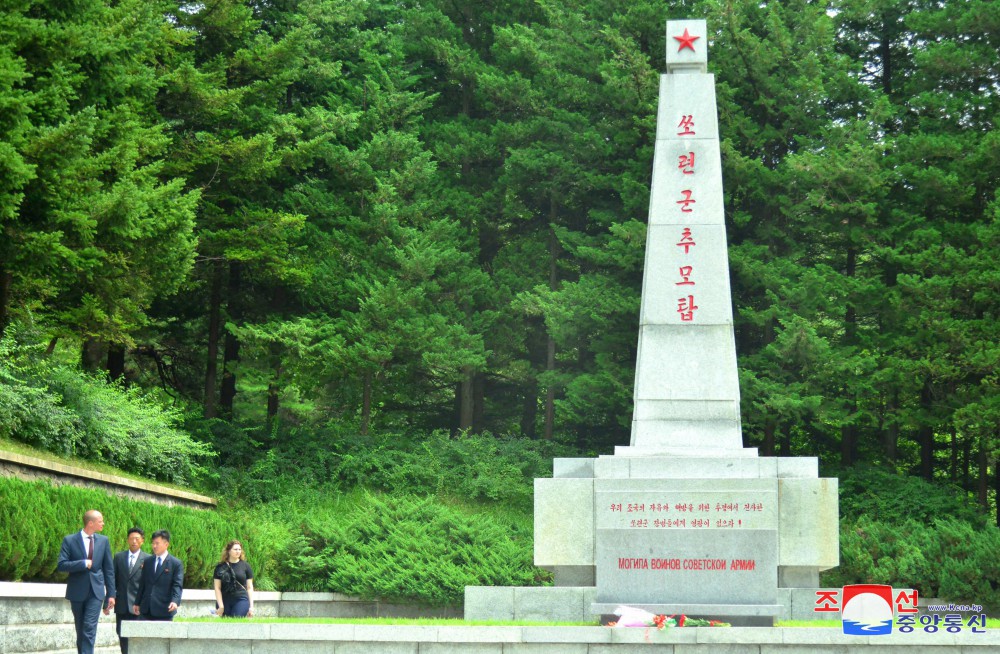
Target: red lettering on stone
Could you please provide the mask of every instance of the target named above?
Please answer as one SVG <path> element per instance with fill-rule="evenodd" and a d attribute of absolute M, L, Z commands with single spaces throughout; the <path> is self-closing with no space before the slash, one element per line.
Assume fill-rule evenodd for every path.
<path fill-rule="evenodd" d="M 690 247 L 697 245 L 693 238 L 691 228 L 685 227 L 682 231 L 682 236 L 680 240 L 676 245 L 684 248 L 684 254 L 690 254 Z"/>
<path fill-rule="evenodd" d="M 680 276 L 682 281 L 674 283 L 676 285 L 695 285 L 695 282 L 690 280 L 693 270 L 693 266 L 681 266 L 679 269 Z"/>
<path fill-rule="evenodd" d="M 677 311 L 680 315 L 681 321 L 688 322 L 693 321 L 694 311 L 700 308 L 694 302 L 693 295 L 690 295 L 685 298 L 679 298 Z"/>
<path fill-rule="evenodd" d="M 693 209 L 689 205 L 696 203 L 696 200 L 692 199 L 691 198 L 693 192 L 690 190 L 682 190 L 681 193 L 684 197 L 684 198 L 675 202 L 682 205 L 681 210 L 683 212 L 693 212 Z"/>
<path fill-rule="evenodd" d="M 695 152 L 690 152 L 686 154 L 679 155 L 678 160 L 679 160 L 678 167 L 682 172 L 684 174 L 694 174 L 695 156 Z"/>

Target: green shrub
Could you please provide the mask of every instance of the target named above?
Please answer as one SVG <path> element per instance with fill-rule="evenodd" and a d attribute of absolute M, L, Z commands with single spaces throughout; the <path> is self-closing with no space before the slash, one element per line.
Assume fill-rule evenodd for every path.
<path fill-rule="evenodd" d="M 421 602 L 437 605 L 461 603 L 467 585 L 523 586 L 539 584 L 545 575 L 532 565 L 533 552 L 530 519 L 505 519 L 498 514 L 472 514 L 427 498 L 400 495 L 386 496 L 364 493 L 317 510 L 302 522 L 301 531 L 280 554 L 278 581 L 283 590 L 316 590 L 316 580 L 322 581 L 324 590 L 362 597 Z"/>
<path fill-rule="evenodd" d="M 300 487 L 274 502 L 244 507 L 225 506 L 215 511 L 170 507 L 131 500 L 94 490 L 0 477 L 0 580 L 62 582 L 66 577 L 55 569 L 62 537 L 80 529 L 82 513 L 95 507 L 105 516 L 105 532 L 116 551 L 126 548 L 126 530 L 135 524 L 146 530 L 148 540 L 154 530 L 166 528 L 172 533 L 171 552 L 184 561 L 186 588 L 211 588 L 211 576 L 225 542 L 236 537 L 243 542 L 255 574 L 255 587 L 261 590 L 333 591 L 364 597 L 442 605 L 461 603 L 466 585 L 539 585 L 548 579 L 547 573 L 533 567 L 532 514 L 493 507 L 474 512 L 470 508 L 405 494 L 387 495 L 359 492 L 346 496 Z"/>
<path fill-rule="evenodd" d="M 256 587 L 263 590 L 274 589 L 273 579 L 275 552 L 291 538 L 283 523 L 259 524 L 244 514 L 173 507 L 126 499 L 101 491 L 0 477 L 0 579 L 18 581 L 63 582 L 66 576 L 55 571 L 61 541 L 64 535 L 80 530 L 82 514 L 89 509 L 99 509 L 105 517 L 104 535 L 108 536 L 115 551 L 125 549 L 127 528 L 138 525 L 146 531 L 147 545 L 153 531 L 166 528 L 172 533 L 171 552 L 185 563 L 185 588 L 210 588 L 213 570 L 227 541 L 236 538 L 245 544 L 249 561 L 254 570 Z"/>
<path fill-rule="evenodd" d="M 909 520 L 900 524 L 893 524 L 863 518 L 842 520 L 840 536 L 841 565 L 822 574 L 822 585 L 834 587 L 860 583 L 879 583 L 901 588 L 917 588 L 921 597 L 933 597 L 955 602 L 979 603 L 992 608 L 1000 608 L 1000 528 L 989 525 L 978 529 L 964 521 L 949 518 L 937 520 L 930 524 Z"/>
<path fill-rule="evenodd" d="M 532 510 L 534 478 L 552 476 L 552 458 L 559 456 L 579 456 L 578 452 L 556 443 L 484 434 L 450 437 L 446 431 L 414 434 L 385 433 L 365 437 L 333 423 L 312 429 L 299 427 L 281 433 L 276 444 L 252 457 L 244 448 L 225 444 L 252 440 L 247 433 L 237 439 L 230 430 L 212 428 L 222 465 L 218 471 L 219 482 L 215 489 L 220 495 L 252 502 L 272 502 L 300 487 L 331 488 L 349 491 L 357 487 L 389 492 L 460 497 L 465 500 L 507 505 L 523 510 Z"/>
<path fill-rule="evenodd" d="M 939 517 L 950 516 L 977 526 L 984 526 L 987 521 L 986 512 L 969 500 L 963 490 L 940 483 L 931 483 L 921 478 L 897 473 L 878 467 L 860 465 L 836 472 L 839 479 L 840 510 L 842 518 L 854 519 L 864 516 L 888 524 L 897 524 L 912 520 L 928 523 Z"/>
<path fill-rule="evenodd" d="M 19 342 L 19 333 L 12 326 L 0 338 L 0 437 L 18 440 L 43 449 L 63 454 L 71 454 L 83 437 L 82 429 L 75 414 L 61 404 L 61 397 L 49 388 L 45 381 L 47 370 L 44 359 L 40 359 L 41 345 L 26 345 Z"/>
<path fill-rule="evenodd" d="M 180 484 L 189 483 L 203 472 L 202 464 L 213 454 L 210 447 L 194 440 L 180 427 L 181 417 L 179 411 L 161 406 L 155 398 L 136 387 L 128 388 L 109 383 L 105 378 L 90 376 L 73 367 L 53 363 L 41 354 L 41 345 L 32 342 L 30 334 L 10 328 L 0 340 L 0 436 L 20 441 L 50 451 L 106 462 L 128 472 Z"/>
<path fill-rule="evenodd" d="M 178 411 L 160 406 L 156 400 L 137 387 L 124 388 L 67 368 L 53 370 L 52 380 L 54 387 L 62 394 L 64 403 L 76 413 L 85 435 L 78 445 L 77 454 L 86 458 L 101 460 L 127 471 L 175 483 L 188 483 L 198 474 L 199 462 L 211 456 L 211 449 L 206 444 L 197 442 L 177 426 L 182 420 Z"/>
<path fill-rule="evenodd" d="M 415 494 L 450 494 L 470 500 L 497 502 L 528 510 L 532 507 L 534 478 L 552 476 L 552 457 L 572 454 L 567 448 L 547 441 L 535 441 L 519 438 L 466 434 L 452 439 L 444 430 L 416 437 L 393 434 L 381 435 L 369 441 L 357 441 L 345 446 L 332 475 L 347 487 L 359 486 L 388 491 L 402 489 Z"/>

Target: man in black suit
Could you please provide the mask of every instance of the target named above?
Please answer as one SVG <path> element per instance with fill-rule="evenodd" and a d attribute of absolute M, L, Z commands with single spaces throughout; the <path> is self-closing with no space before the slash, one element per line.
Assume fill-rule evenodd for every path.
<path fill-rule="evenodd" d="M 144 620 L 168 621 L 173 619 L 180 604 L 183 587 L 183 565 L 180 560 L 168 553 L 170 534 L 165 530 L 159 530 L 153 533 L 151 541 L 153 554 L 142 562 L 142 570 L 132 613 Z"/>
<path fill-rule="evenodd" d="M 116 600 L 116 587 L 109 540 L 99 533 L 104 527 L 103 515 L 95 510 L 88 510 L 83 517 L 83 529 L 63 538 L 57 562 L 57 570 L 68 573 L 65 597 L 70 601 L 76 629 L 78 654 L 93 654 L 100 612 L 107 596 L 107 608 L 114 608 Z"/>
<path fill-rule="evenodd" d="M 138 527 L 129 528 L 127 537 L 128 549 L 115 554 L 113 564 L 116 583 L 116 594 L 121 601 L 117 602 L 114 609 L 116 616 L 116 631 L 118 635 L 122 654 L 128 654 L 128 638 L 121 638 L 121 625 L 123 621 L 136 619 L 131 607 L 138 603 L 137 594 L 142 568 L 142 563 L 149 555 L 140 549 L 144 541 L 144 531 Z"/>

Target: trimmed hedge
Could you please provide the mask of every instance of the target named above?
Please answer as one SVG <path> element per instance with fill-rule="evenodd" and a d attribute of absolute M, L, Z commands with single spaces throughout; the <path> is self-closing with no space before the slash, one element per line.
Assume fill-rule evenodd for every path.
<path fill-rule="evenodd" d="M 518 586 L 539 585 L 548 578 L 548 573 L 534 567 L 531 514 L 506 517 L 499 513 L 471 514 L 460 507 L 445 505 L 435 498 L 397 495 L 389 496 L 361 493 L 320 510 L 303 521 L 300 533 L 279 553 L 278 582 L 283 591 L 324 590 L 365 598 L 384 598 L 435 605 L 461 605 L 465 587 L 471 585 Z"/>
<path fill-rule="evenodd" d="M 210 588 L 213 571 L 226 542 L 234 538 L 244 543 L 249 561 L 255 573 L 255 586 L 261 590 L 275 589 L 273 582 L 275 551 L 291 538 L 287 530 L 281 523 L 257 524 L 245 518 L 220 512 L 166 506 L 126 499 L 100 491 L 69 486 L 53 486 L 45 482 L 29 482 L 0 476 L 0 579 L 18 581 L 65 582 L 65 575 L 55 570 L 61 541 L 65 535 L 82 529 L 82 514 L 91 508 L 101 511 L 105 519 L 104 535 L 109 537 L 114 551 L 125 550 L 128 527 L 137 526 L 145 529 L 148 549 L 152 531 L 165 528 L 171 532 L 171 552 L 185 564 L 185 586 L 191 588 Z"/>
<path fill-rule="evenodd" d="M 330 591 L 368 598 L 439 605 L 462 603 L 465 585 L 541 585 L 550 575 L 533 566 L 532 514 L 485 507 L 471 508 L 436 497 L 358 492 L 347 495 L 302 488 L 271 504 L 208 511 L 170 507 L 125 499 L 94 490 L 0 477 L 0 580 L 62 582 L 66 576 L 55 571 L 61 537 L 80 529 L 83 512 L 94 507 L 105 516 L 105 532 L 116 551 L 126 548 L 126 530 L 135 524 L 145 529 L 148 540 L 153 530 L 167 528 L 172 533 L 171 551 L 185 563 L 185 587 L 210 589 L 212 573 L 225 542 L 238 537 L 245 545 L 258 590 Z"/>

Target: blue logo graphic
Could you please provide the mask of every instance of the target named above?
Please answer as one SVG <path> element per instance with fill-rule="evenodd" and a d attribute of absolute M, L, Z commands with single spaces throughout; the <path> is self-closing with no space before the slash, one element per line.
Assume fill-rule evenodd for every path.
<path fill-rule="evenodd" d="M 887 585 L 860 584 L 844 586 L 842 592 L 842 621 L 844 634 L 868 636 L 891 634 L 893 624 L 892 587 Z"/>

